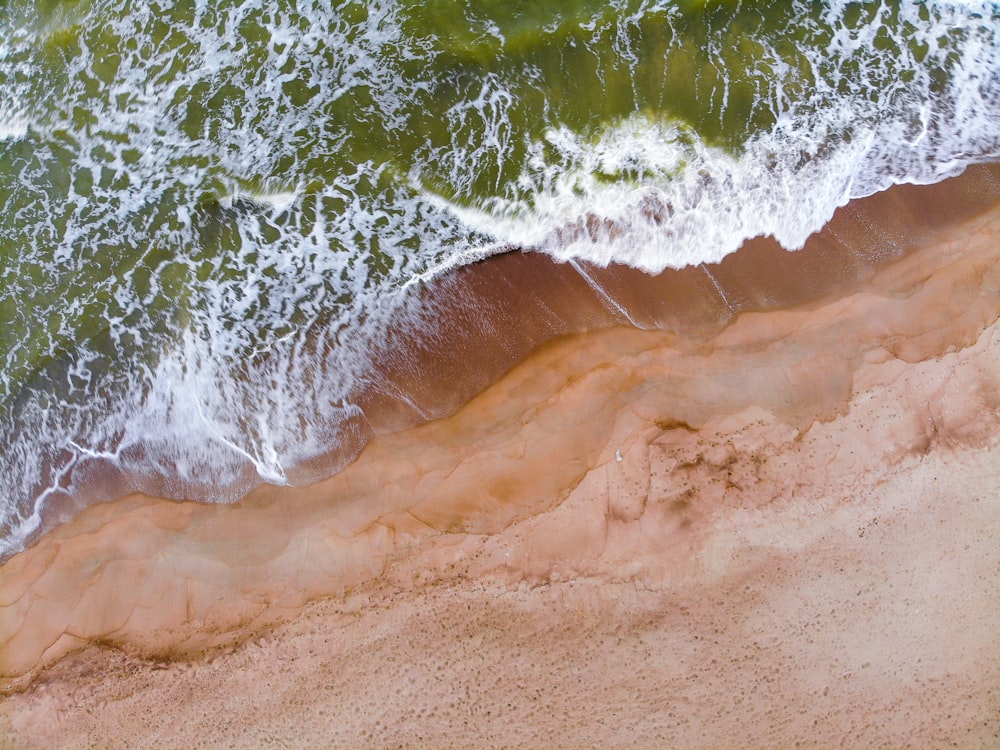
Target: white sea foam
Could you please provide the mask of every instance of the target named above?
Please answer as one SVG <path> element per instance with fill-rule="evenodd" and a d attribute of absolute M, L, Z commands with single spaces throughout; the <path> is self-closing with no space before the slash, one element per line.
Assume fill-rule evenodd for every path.
<path fill-rule="evenodd" d="M 31 119 L 22 109 L 23 96 L 31 73 L 28 67 L 19 57 L 18 51 L 30 34 L 24 29 L 16 26 L 6 27 L 0 24 L 0 77 L 0 133 L 0 143 L 19 140 L 27 134 Z"/>
<path fill-rule="evenodd" d="M 21 139 L 28 133 L 29 121 L 26 117 L 19 115 L 6 115 L 0 111 L 0 141 L 12 141 Z"/>
<path fill-rule="evenodd" d="M 562 163 L 544 165 L 531 176 L 542 174 L 545 186 L 527 200 L 496 199 L 483 209 L 450 204 L 451 211 L 462 221 L 496 240 L 497 245 L 539 249 L 563 260 L 577 259 L 604 265 L 614 262 L 653 271 L 719 261 L 751 237 L 771 234 L 787 249 L 796 249 L 852 197 L 861 197 L 856 188 L 875 137 L 872 133 L 808 165 L 799 164 L 801 151 L 789 149 L 782 135 L 767 135 L 751 142 L 745 153 L 738 157 L 683 136 L 678 129 L 638 119 L 604 133 L 596 144 L 585 143 L 567 131 L 551 133 L 549 141 L 565 159 Z M 598 175 L 619 173 L 639 169 L 643 177 L 633 181 L 609 182 Z M 939 165 L 936 179 L 950 172 Z"/>
<path fill-rule="evenodd" d="M 563 260 L 584 260 L 602 265 L 622 263 L 650 271 L 717 262 L 753 236 L 771 235 L 790 251 L 801 247 L 808 236 L 828 222 L 836 207 L 899 183 L 930 183 L 955 175 L 971 163 L 1000 157 L 1000 26 L 995 7 L 985 3 L 931 4 L 936 14 L 926 21 L 918 5 L 898 7 L 903 29 L 893 51 L 878 52 L 875 38 L 887 28 L 882 21 L 894 8 L 883 3 L 868 23 L 852 26 L 844 21 L 850 3 L 830 3 L 825 18 L 835 33 L 828 47 L 811 50 L 814 87 L 807 99 L 796 101 L 783 91 L 782 81 L 792 74 L 779 58 L 768 61 L 777 81 L 771 103 L 776 115 L 774 128 L 751 137 L 738 154 L 705 145 L 689 127 L 639 115 L 589 136 L 564 127 L 550 129 L 542 140 L 526 144 L 531 156 L 514 188 L 476 206 L 446 201 L 456 218 L 493 239 L 496 245 L 539 249 Z M 465 118 L 476 112 L 496 133 L 508 128 L 480 98 L 469 103 Z M 918 53 L 949 67 L 946 90 L 938 91 Z M 910 83 L 882 82 L 895 68 L 913 73 Z M 860 81 L 838 69 L 851 59 L 861 66 Z M 459 164 L 474 164 L 488 155 L 482 150 L 462 155 Z M 967 28 L 959 43 L 943 44 L 958 28 Z M 456 183 L 467 179 L 457 167 Z"/>
<path fill-rule="evenodd" d="M 247 201 L 257 206 L 266 208 L 273 216 L 288 212 L 300 197 L 300 190 L 295 190 L 267 193 L 248 191 L 243 191 L 235 189 L 219 199 L 220 205 L 231 209 L 242 201 Z"/>

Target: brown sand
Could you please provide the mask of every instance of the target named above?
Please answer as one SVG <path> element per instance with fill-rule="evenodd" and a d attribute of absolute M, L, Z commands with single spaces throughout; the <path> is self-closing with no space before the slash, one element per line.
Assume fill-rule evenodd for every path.
<path fill-rule="evenodd" d="M 263 488 L 231 507 L 181 504 L 135 495 L 88 509 L 0 567 L 0 668 L 7 693 L 0 712 L 10 747 L 386 746 L 999 747 L 1000 733 L 1000 208 L 922 230 L 868 278 L 854 272 L 796 305 L 748 304 L 736 318 L 658 331 L 609 328 L 551 341 L 450 417 L 375 439 L 346 471 L 306 489 Z"/>

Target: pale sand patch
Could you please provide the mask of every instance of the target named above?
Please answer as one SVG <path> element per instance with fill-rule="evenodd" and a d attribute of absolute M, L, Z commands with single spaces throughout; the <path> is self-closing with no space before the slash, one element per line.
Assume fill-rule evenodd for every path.
<path fill-rule="evenodd" d="M 643 456 L 637 444 L 621 463 L 607 464 L 558 508 L 488 538 L 469 538 L 392 565 L 386 579 L 346 598 L 313 605 L 298 619 L 212 661 L 151 664 L 99 649 L 68 658 L 6 704 L 12 747 L 520 746 L 753 747 L 996 747 L 1000 739 L 1000 504 L 996 495 L 1000 450 L 938 446 L 878 470 L 879 453 L 852 457 L 842 438 L 900 402 L 878 405 L 881 388 L 848 416 L 812 429 L 800 440 L 760 412 L 729 418 L 703 440 L 667 432 L 648 445 L 649 460 L 691 463 L 686 477 L 711 495 L 725 492 L 723 481 L 767 483 L 776 497 L 761 508 L 736 500 L 717 507 L 700 492 L 688 501 L 685 487 L 654 471 L 647 506 L 630 522 L 608 507 L 609 496 L 591 485 L 627 483 Z M 896 393 L 921 381 L 969 376 L 956 357 L 900 374 Z M 981 341 L 972 360 L 996 368 L 1000 341 Z M 723 460 L 724 473 L 696 457 L 714 449 Z M 842 469 L 856 460 L 869 470 L 849 474 Z M 805 462 L 814 468 L 803 481 L 795 475 Z M 412 583 L 423 574 L 437 579 L 423 587 Z"/>
<path fill-rule="evenodd" d="M 1 705 L 13 747 L 132 747 L 394 745 L 457 746 L 908 747 L 1000 745 L 1000 450 L 997 437 L 1000 400 L 1000 216 L 996 211 L 943 232 L 847 296 L 831 296 L 801 308 L 746 314 L 707 341 L 621 328 L 566 338 L 546 346 L 452 417 L 375 440 L 345 472 L 305 490 L 262 490 L 234 506 L 210 507 L 137 497 L 92 507 L 3 565 L 0 583 L 0 666 L 11 689 L 88 641 L 114 643 L 131 655 L 94 647 L 63 660 Z M 206 650 L 256 638 L 228 654 Z"/>

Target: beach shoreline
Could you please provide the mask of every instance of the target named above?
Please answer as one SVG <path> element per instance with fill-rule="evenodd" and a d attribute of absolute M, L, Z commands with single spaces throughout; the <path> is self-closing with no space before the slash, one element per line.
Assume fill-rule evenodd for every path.
<path fill-rule="evenodd" d="M 507 252 L 461 268 L 410 290 L 380 339 L 373 342 L 366 374 L 344 398 L 353 412 L 327 438 L 331 449 L 282 470 L 292 485 L 313 485 L 349 465 L 372 439 L 449 416 L 537 350 L 558 337 L 620 326 L 668 332 L 688 341 L 708 340 L 740 315 L 813 303 L 830 294 L 846 294 L 866 282 L 878 269 L 929 241 L 944 226 L 959 225 L 988 210 L 1000 194 L 1000 164 L 979 164 L 958 176 L 934 185 L 901 185 L 846 204 L 798 250 L 788 253 L 771 237 L 757 237 L 718 263 L 670 269 L 655 275 L 620 264 L 561 263 L 538 251 Z M 58 491 L 47 499 L 41 511 L 42 523 L 27 545 L 55 526 L 68 522 L 90 504 L 117 499 L 136 493 L 175 500 L 235 500 L 263 482 L 248 462 L 234 485 L 190 486 L 167 471 L 130 475 L 119 462 L 81 458 L 64 481 L 75 487 L 72 496 Z M 157 455 L 153 447 L 149 460 L 155 466 L 168 466 L 177 456 Z M 318 352 L 330 343 L 312 339 L 303 346 Z"/>
<path fill-rule="evenodd" d="M 520 343 L 479 373 L 467 348 L 468 373 L 412 385 L 411 400 L 423 404 L 452 389 L 452 414 L 421 424 L 378 399 L 387 425 L 341 473 L 305 488 L 259 488 L 237 504 L 212 506 L 132 495 L 88 508 L 3 564 L 0 594 L 1 715 L 13 747 L 222 744 L 226 739 L 257 745 L 266 732 L 288 745 L 547 745 L 611 745 L 744 746 L 926 746 L 951 741 L 970 748 L 997 742 L 1000 677 L 990 656 L 999 649 L 1000 577 L 995 540 L 1000 532 L 1000 207 L 956 210 L 963 192 L 944 188 L 906 204 L 907 188 L 850 204 L 813 252 L 826 263 L 792 280 L 746 247 L 733 272 L 702 273 L 696 292 L 661 306 L 664 290 L 623 280 L 621 268 L 589 271 L 616 305 L 577 305 L 576 285 L 562 293 L 566 312 L 536 301 L 502 334 Z M 660 330 L 613 327 L 619 307 Z M 858 247 L 855 261 L 838 265 L 831 237 Z M 503 261 L 517 280 L 537 259 L 514 255 Z M 214 705 L 226 705 L 227 723 L 213 726 Z M 997 185 L 989 167 L 970 178 Z M 837 232 L 853 220 L 859 228 L 853 239 Z M 880 234 L 865 225 L 872 216 L 883 216 Z M 483 324 L 474 320 L 465 329 L 471 342 Z M 737 287 L 755 265 L 760 277 Z M 489 320 L 511 319 L 501 308 Z"/>

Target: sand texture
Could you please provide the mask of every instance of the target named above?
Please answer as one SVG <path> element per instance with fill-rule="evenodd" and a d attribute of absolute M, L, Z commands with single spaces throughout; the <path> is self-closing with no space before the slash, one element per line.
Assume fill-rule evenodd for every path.
<path fill-rule="evenodd" d="M 585 747 L 1000 747 L 1000 221 L 997 206 L 924 228 L 889 257 L 825 283 L 821 268 L 809 294 L 748 298 L 740 310 L 650 330 L 606 326 L 549 340 L 450 416 L 377 435 L 347 469 L 305 488 L 260 488 L 232 506 L 179 503 L 136 494 L 88 508 L 0 566 L 0 744 L 6 747 Z"/>

